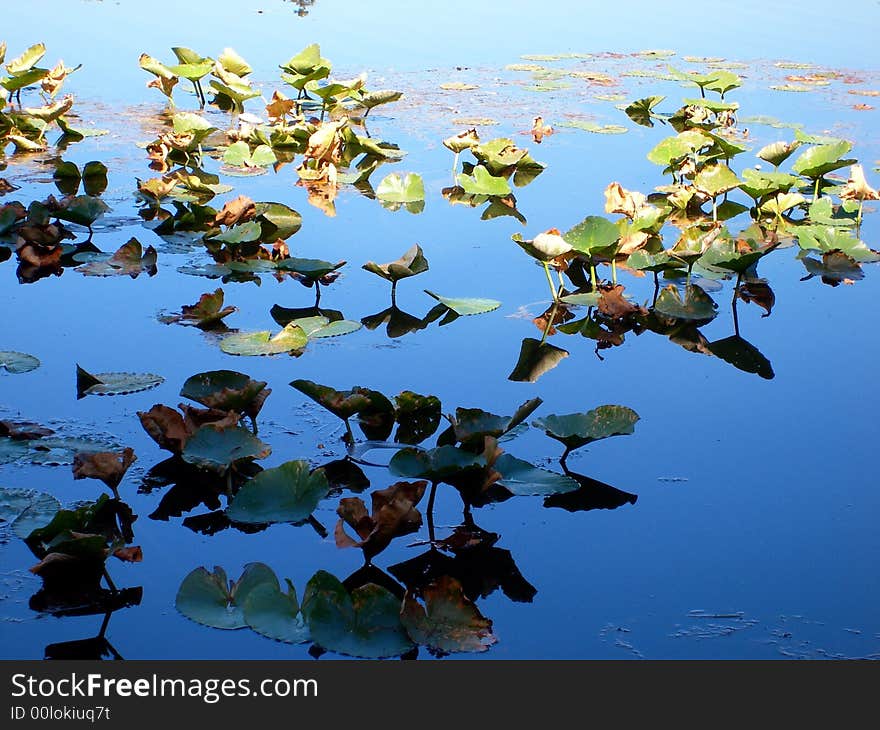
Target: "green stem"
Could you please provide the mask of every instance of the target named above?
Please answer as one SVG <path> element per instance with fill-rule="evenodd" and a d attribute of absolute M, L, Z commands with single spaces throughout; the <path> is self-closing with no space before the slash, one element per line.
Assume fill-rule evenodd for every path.
<path fill-rule="evenodd" d="M 612 282 L 616 287 L 617 283 L 617 279 L 616 258 L 612 257 L 611 261 L 612 277 Z"/>
<path fill-rule="evenodd" d="M 544 269 L 545 273 L 552 295 L 553 300 L 554 302 L 558 300 L 558 293 L 553 282 L 547 263 L 542 261 L 542 265 Z"/>
<path fill-rule="evenodd" d="M 453 183 L 457 185 L 457 170 L 460 154 L 459 152 L 455 152 L 453 165 L 452 172 Z"/>
<path fill-rule="evenodd" d="M 820 185 L 819 184 L 820 178 L 816 178 L 814 186 L 814 195 L 813 202 L 816 202 L 819 196 L 820 189 Z"/>
<path fill-rule="evenodd" d="M 594 291 L 598 291 L 598 285 L 596 271 L 595 266 L 591 261 L 590 266 L 590 273 L 592 289 Z"/>

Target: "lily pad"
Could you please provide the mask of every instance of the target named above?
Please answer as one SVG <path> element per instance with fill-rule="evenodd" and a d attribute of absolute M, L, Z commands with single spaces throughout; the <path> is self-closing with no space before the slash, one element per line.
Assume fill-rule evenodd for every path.
<path fill-rule="evenodd" d="M 224 292 L 222 288 L 218 288 L 213 292 L 202 294 L 195 304 L 182 306 L 180 313 L 160 317 L 160 321 L 167 323 L 177 323 L 206 330 L 223 327 L 223 319 L 236 311 L 236 307 L 230 306 L 224 307 Z"/>
<path fill-rule="evenodd" d="M 223 473 L 237 461 L 244 459 L 263 459 L 271 453 L 271 448 L 246 429 L 239 426 L 222 429 L 208 424 L 198 429 L 186 443 L 181 456 L 187 462 L 195 466 L 217 472 Z"/>
<path fill-rule="evenodd" d="M 0 351 L 0 369 L 5 369 L 7 373 L 16 374 L 20 374 L 32 371 L 40 366 L 40 360 L 32 355 L 14 351 Z"/>
<path fill-rule="evenodd" d="M 165 380 L 163 376 L 151 373 L 111 372 L 97 373 L 93 374 L 76 365 L 77 397 L 81 398 L 90 395 L 109 396 L 126 395 L 149 390 L 159 386 Z"/>
<path fill-rule="evenodd" d="M 243 628 L 248 625 L 244 616 L 243 607 L 249 595 L 259 586 L 267 584 L 280 590 L 278 580 L 271 568 L 262 563 L 248 563 L 239 580 L 234 582 L 229 581 L 225 572 L 221 567 L 215 565 L 214 572 L 208 572 L 203 566 L 195 569 L 185 577 L 178 590 L 175 601 L 176 609 L 186 617 L 198 623 L 215 628 L 230 630 Z"/>
<path fill-rule="evenodd" d="M 325 571 L 318 571 L 310 580 L 306 588 L 303 604 L 303 610 L 314 642 L 325 649 L 352 656 L 364 658 L 377 658 L 399 656 L 410 650 L 413 646 L 400 620 L 401 602 L 386 589 L 371 582 L 350 593 L 338 579 Z"/>
<path fill-rule="evenodd" d="M 209 408 L 246 414 L 255 419 L 271 391 L 265 381 L 257 381 L 242 373 L 229 370 L 219 370 L 199 373 L 188 378 L 181 389 L 179 396 L 193 400 Z"/>
<path fill-rule="evenodd" d="M 101 277 L 123 275 L 127 275 L 134 279 L 144 272 L 153 277 L 157 270 L 157 252 L 153 246 L 149 246 L 144 250 L 140 242 L 135 238 L 131 238 L 109 257 L 91 261 L 76 269 L 86 276 L 97 276 Z"/>
<path fill-rule="evenodd" d="M 376 196 L 382 204 L 394 210 L 406 204 L 408 212 L 418 213 L 424 208 L 425 192 L 424 183 L 420 175 L 413 173 L 407 173 L 404 178 L 395 173 L 391 173 L 380 182 L 375 191 Z"/>
<path fill-rule="evenodd" d="M 456 314 L 462 316 L 468 316 L 491 312 L 500 307 L 501 302 L 496 300 L 475 298 L 450 298 L 441 296 L 428 290 L 424 290 L 427 294 L 438 301 Z"/>
<path fill-rule="evenodd" d="M 428 451 L 410 448 L 402 449 L 395 454 L 389 463 L 389 470 L 396 475 L 413 478 L 422 478 L 434 482 L 442 481 L 459 473 L 463 470 L 484 465 L 484 460 L 479 456 L 450 445 L 435 448 Z"/>
<path fill-rule="evenodd" d="M 329 491 L 329 484 L 323 472 L 319 470 L 311 472 L 307 461 L 297 460 L 287 462 L 277 467 L 264 470 L 243 485 L 227 509 L 227 515 L 234 522 L 253 524 L 285 522 L 297 523 L 306 520 Z"/>
<path fill-rule="evenodd" d="M 416 243 L 395 261 L 384 264 L 380 264 L 370 261 L 363 265 L 362 268 L 389 281 L 394 282 L 420 274 L 428 270 L 428 263 L 420 246 Z"/>
<path fill-rule="evenodd" d="M 220 342 L 220 349 L 227 354 L 241 356 L 259 356 L 298 352 L 304 349 L 308 342 L 308 337 L 302 329 L 292 322 L 286 326 L 278 333 L 274 335 L 268 331 L 264 331 L 248 333 L 238 333 L 226 336 Z"/>
<path fill-rule="evenodd" d="M 639 416 L 629 407 L 614 405 L 604 405 L 584 413 L 575 413 L 563 415 L 552 415 L 535 420 L 532 425 L 537 428 L 543 429 L 547 435 L 563 443 L 569 451 L 596 441 L 618 435 L 628 435 L 634 432 L 635 423 L 639 420 Z"/>
<path fill-rule="evenodd" d="M 496 484 L 503 487 L 516 496 L 545 496 L 570 492 L 577 490 L 579 486 L 577 482 L 569 476 L 538 467 L 505 453 L 498 458 L 491 467 L 501 475 Z"/>
<path fill-rule="evenodd" d="M 421 594 L 425 602 L 424 608 L 410 591 L 406 593 L 401 613 L 401 620 L 409 635 L 416 643 L 425 645 L 436 652 L 484 652 L 498 640 L 492 632 L 492 622 L 481 614 L 475 605 L 465 595 L 461 582 L 450 576 L 443 576 L 422 589 Z"/>
<path fill-rule="evenodd" d="M 269 581 L 260 584 L 250 591 L 243 602 L 243 610 L 244 618 L 248 626 L 257 633 L 268 638 L 285 643 L 296 644 L 308 641 L 310 637 L 309 630 L 299 604 L 295 588 L 290 580 L 286 580 L 287 588 L 286 593 Z"/>
<path fill-rule="evenodd" d="M 52 495 L 34 490 L 20 489 L 0 488 L 0 522 L 10 523 L 11 529 L 15 535 L 22 539 L 27 539 L 33 530 L 44 527 L 49 524 L 61 508 L 60 502 Z"/>
<path fill-rule="evenodd" d="M 457 182 L 465 192 L 470 195 L 474 195 L 497 196 L 502 197 L 511 194 L 511 187 L 505 178 L 493 176 L 483 165 L 478 165 L 474 167 L 472 176 L 461 174 L 457 176 Z"/>
<path fill-rule="evenodd" d="M 309 339 L 314 339 L 335 337 L 349 334 L 358 330 L 363 326 L 360 322 L 345 320 L 331 320 L 324 316 L 319 315 L 292 320 L 287 326 L 294 325 L 300 327 L 305 333 Z"/>

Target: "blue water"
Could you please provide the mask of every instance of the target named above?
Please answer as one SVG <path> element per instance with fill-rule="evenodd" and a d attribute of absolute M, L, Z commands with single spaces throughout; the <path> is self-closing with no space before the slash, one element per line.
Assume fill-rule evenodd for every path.
<path fill-rule="evenodd" d="M 261 434 L 274 448 L 264 467 L 301 457 L 317 463 L 343 453 L 338 424 L 286 384 L 299 377 L 343 388 L 358 384 L 393 394 L 405 389 L 440 396 L 446 413 L 461 405 L 505 414 L 530 397 L 545 399 L 538 415 L 585 410 L 607 402 L 628 405 L 642 416 L 634 434 L 573 453 L 570 468 L 639 497 L 617 509 L 576 512 L 544 508 L 540 498 L 518 498 L 473 511 L 476 524 L 495 533 L 537 595 L 532 602 L 513 602 L 499 589 L 477 603 L 500 639 L 489 658 L 749 658 L 869 656 L 880 652 L 878 496 L 875 477 L 877 329 L 872 318 L 878 295 L 878 267 L 865 266 L 865 280 L 833 288 L 809 279 L 791 248 L 778 251 L 759 264 L 777 297 L 772 314 L 739 302 L 739 331 L 771 360 L 776 378 L 766 381 L 647 332 L 595 357 L 593 340 L 559 334 L 549 340 L 571 355 L 534 384 L 508 381 L 523 338 L 541 336 L 530 320 L 547 306 L 547 285 L 540 270 L 509 240 L 512 233 L 568 228 L 589 214 L 601 214 L 608 182 L 648 191 L 662 179 L 644 155 L 667 131 L 634 127 L 612 104 L 595 101 L 592 93 L 668 94 L 667 109 L 690 91 L 655 79 L 621 78 L 617 88 L 528 95 L 503 68 L 523 54 L 674 49 L 680 53 L 753 61 L 735 98 L 745 114 L 766 114 L 857 140 L 854 152 L 877 185 L 876 111 L 854 112 L 851 104 L 876 100 L 848 95 L 842 84 L 800 95 L 767 90 L 779 61 L 801 61 L 862 74 L 861 88 L 879 88 L 870 54 L 880 3 L 860 2 L 845 19 L 814 3 L 777 2 L 772 12 L 755 1 L 716 11 L 686 3 L 641 3 L 585 9 L 584 3 L 446 3 L 430 11 L 405 2 L 347 3 L 319 0 L 300 18 L 291 2 L 244 3 L 236 11 L 205 2 L 108 3 L 43 1 L 40 29 L 31 28 L 27 6 L 4 7 L 10 52 L 41 39 L 49 45 L 48 59 L 85 64 L 69 81 L 84 118 L 112 133 L 71 146 L 62 157 L 79 163 L 100 158 L 111 168 L 106 200 L 114 210 L 93 240 L 109 252 L 133 235 L 160 250 L 156 277 L 89 279 L 72 270 L 30 286 L 17 284 L 14 260 L 0 264 L 0 289 L 5 313 L 0 348 L 36 353 L 43 365 L 27 375 L 0 375 L 3 412 L 46 423 L 53 419 L 112 434 L 139 455 L 121 490 L 138 515 L 134 533 L 145 554 L 142 564 L 110 566 L 117 584 L 145 587 L 142 603 L 112 615 L 107 637 L 125 658 L 303 658 L 308 647 L 277 644 L 247 631 L 223 632 L 191 624 L 173 609 L 177 585 L 193 567 L 223 565 L 232 577 L 249 561 L 264 561 L 301 589 L 318 568 L 343 578 L 360 566 L 360 555 L 333 544 L 336 500 L 323 501 L 314 516 L 332 532 L 323 541 L 311 528 L 277 525 L 251 536 L 229 529 L 208 538 L 180 526 L 181 518 L 150 520 L 163 492 L 134 493 L 141 476 L 165 457 L 140 428 L 135 413 L 156 403 L 177 404 L 182 381 L 195 372 L 231 367 L 268 382 L 273 391 L 261 416 Z M 390 261 L 418 241 L 430 261 L 430 271 L 399 286 L 398 306 L 421 318 L 435 303 L 421 291 L 499 299 L 500 310 L 391 340 L 380 328 L 310 345 L 302 357 L 231 358 L 195 329 L 159 324 L 155 314 L 193 301 L 220 283 L 175 272 L 190 257 L 173 252 L 135 216 L 133 179 L 152 176 L 136 143 L 153 139 L 161 101 L 136 63 L 142 50 L 167 59 L 174 44 L 213 54 L 230 44 L 253 64 L 255 77 L 272 89 L 278 63 L 315 40 L 344 76 L 366 69 L 376 85 L 401 88 L 408 100 L 371 114 L 371 132 L 410 152 L 403 162 L 385 171 L 419 171 L 426 183 L 424 213 L 391 212 L 353 192 L 342 192 L 332 219 L 310 206 L 289 167 L 261 177 L 228 179 L 236 194 L 288 203 L 304 215 L 303 229 L 290 241 L 293 255 L 348 261 L 343 277 L 323 291 L 321 303 L 357 320 L 388 307 L 387 285 L 358 267 L 367 260 Z M 508 218 L 480 222 L 479 211 L 447 204 L 439 191 L 450 184 L 451 156 L 438 141 L 456 131 L 453 116 L 498 116 L 483 137 L 516 135 L 548 168 L 534 183 L 515 192 L 527 226 Z M 0 543 L 0 608 L 5 658 L 42 658 L 45 645 L 96 634 L 101 617 L 55 618 L 37 615 L 26 604 L 40 582 L 25 571 L 35 560 L 19 540 Z M 226 284 L 226 302 L 239 308 L 229 324 L 244 330 L 278 329 L 267 313 L 272 305 L 309 307 L 314 291 L 264 276 L 263 284 Z M 157 371 L 167 379 L 157 390 L 122 397 L 74 399 L 74 362 L 94 371 Z M 64 502 L 98 496 L 97 482 L 74 482 L 68 468 L 0 466 L 0 486 L 49 490 Z M 537 146 L 519 133 L 540 113 L 556 124 L 572 112 L 631 129 L 619 137 L 564 129 Z M 9 160 L 1 175 L 23 186 L 9 198 L 40 198 L 53 191 L 50 164 Z M 534 430 L 505 445 L 515 455 L 550 465 L 559 446 Z M 733 334 L 729 281 L 716 296 L 720 316 L 701 330 L 710 341 Z M 441 484 L 434 517 L 441 532 L 461 522 L 461 500 Z M 424 550 L 402 537 L 375 560 L 383 570 Z M 478 81 L 480 91 L 437 101 L 437 85 L 450 79 Z M 791 130 L 748 124 L 753 148 L 791 136 Z M 620 275 L 637 301 L 649 300 L 653 282 Z M 877 212 L 868 213 L 861 238 L 878 249 Z M 392 483 L 384 469 L 368 470 L 373 490 Z M 613 61 L 596 61 L 589 68 L 616 68 Z M 517 100 L 505 108 L 493 95 Z M 193 108 L 184 89 L 180 107 Z"/>

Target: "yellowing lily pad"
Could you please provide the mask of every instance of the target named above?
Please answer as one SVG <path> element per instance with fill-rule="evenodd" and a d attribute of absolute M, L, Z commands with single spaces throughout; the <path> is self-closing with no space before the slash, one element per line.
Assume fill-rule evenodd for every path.
<path fill-rule="evenodd" d="M 292 322 L 275 335 L 268 331 L 263 331 L 247 333 L 236 333 L 223 338 L 220 342 L 220 349 L 227 354 L 241 356 L 259 356 L 298 352 L 305 348 L 308 342 L 308 336 L 302 328 Z"/>

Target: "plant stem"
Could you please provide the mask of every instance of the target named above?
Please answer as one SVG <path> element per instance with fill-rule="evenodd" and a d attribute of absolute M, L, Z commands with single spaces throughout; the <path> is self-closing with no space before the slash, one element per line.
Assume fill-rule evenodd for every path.
<path fill-rule="evenodd" d="M 453 183 L 457 185 L 457 170 L 459 159 L 460 153 L 455 151 L 452 172 Z"/>
<path fill-rule="evenodd" d="M 437 482 L 432 482 L 430 491 L 426 517 L 428 526 L 429 536 L 429 540 L 432 545 L 435 541 L 435 534 L 433 514 L 437 485 Z"/>
<path fill-rule="evenodd" d="M 555 303 L 558 299 L 558 293 L 553 282 L 548 266 L 546 262 L 541 262 L 544 269 L 548 284 L 552 293 L 552 298 Z"/>
<path fill-rule="evenodd" d="M 612 277 L 612 282 L 616 287 L 617 283 L 617 279 L 616 258 L 612 257 L 611 261 Z"/>
<path fill-rule="evenodd" d="M 738 318 L 737 301 L 739 297 L 738 288 L 741 282 L 742 273 L 739 273 L 735 284 L 732 302 L 732 313 L 735 331 L 735 335 L 739 337 L 739 325 Z"/>
<path fill-rule="evenodd" d="M 813 202 L 816 202 L 819 196 L 820 190 L 820 186 L 819 184 L 820 178 L 816 178 L 814 186 L 814 195 Z"/>
<path fill-rule="evenodd" d="M 590 267 L 590 272 L 592 291 L 598 291 L 598 285 L 596 271 L 595 266 L 591 260 Z"/>

